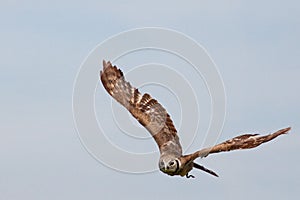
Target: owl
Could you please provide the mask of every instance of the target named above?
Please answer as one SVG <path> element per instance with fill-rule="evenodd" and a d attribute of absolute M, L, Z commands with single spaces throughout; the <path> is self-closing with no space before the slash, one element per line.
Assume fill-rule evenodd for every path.
<path fill-rule="evenodd" d="M 288 127 L 267 135 L 251 134 L 244 134 L 210 147 L 204 148 L 191 154 L 183 155 L 182 149 L 177 131 L 170 116 L 164 107 L 155 99 L 148 94 L 141 94 L 137 88 L 133 87 L 130 83 L 126 81 L 124 76 L 121 70 L 114 66 L 110 62 L 103 61 L 103 68 L 100 72 L 100 78 L 103 85 L 108 94 L 114 98 L 118 102 L 127 109 L 136 120 L 149 131 L 158 146 L 160 154 L 159 162 L 158 164 L 160 171 L 171 176 L 180 176 L 190 178 L 195 176 L 189 174 L 192 169 L 197 169 L 202 170 L 214 176 L 219 177 L 215 172 L 200 165 L 195 162 L 196 159 L 206 157 L 211 154 L 236 150 L 254 148 L 262 144 L 272 140 L 280 135 L 285 134 L 292 128 Z"/>

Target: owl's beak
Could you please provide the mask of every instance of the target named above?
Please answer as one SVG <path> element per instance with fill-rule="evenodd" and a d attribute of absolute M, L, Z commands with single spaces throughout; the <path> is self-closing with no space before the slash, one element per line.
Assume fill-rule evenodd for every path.
<path fill-rule="evenodd" d="M 166 172 L 167 166 L 165 162 L 163 162 L 163 166 L 160 166 L 160 170 L 164 172 Z"/>
<path fill-rule="evenodd" d="M 166 163 L 164 163 L 164 170 L 167 171 L 168 169 L 168 167 Z"/>

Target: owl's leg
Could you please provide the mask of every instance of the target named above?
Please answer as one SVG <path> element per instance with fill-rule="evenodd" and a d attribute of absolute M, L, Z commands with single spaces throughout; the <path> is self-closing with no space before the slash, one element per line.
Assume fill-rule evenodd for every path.
<path fill-rule="evenodd" d="M 196 178 L 192 175 L 186 174 L 186 178 Z"/>

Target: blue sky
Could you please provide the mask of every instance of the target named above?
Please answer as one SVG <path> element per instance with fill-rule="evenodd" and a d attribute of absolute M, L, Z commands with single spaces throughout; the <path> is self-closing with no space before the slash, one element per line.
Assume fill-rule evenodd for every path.
<path fill-rule="evenodd" d="M 296 199 L 299 195 L 300 176 L 299 169 L 300 158 L 297 154 L 300 150 L 299 122 L 300 82 L 299 46 L 300 24 L 299 3 L 295 1 L 226 1 L 188 1 L 181 3 L 153 1 L 149 2 L 133 1 L 87 2 L 61 1 L 1 1 L 0 6 L 0 45 L 1 110 L 0 171 L 0 199 L 118 199 L 143 199 L 164 198 L 181 199 L 186 197 L 212 199 Z M 199 161 L 218 172 L 221 177 L 217 179 L 199 172 L 193 172 L 198 179 L 188 180 L 181 178 L 169 177 L 159 172 L 136 175 L 117 172 L 104 166 L 94 159 L 83 147 L 76 132 L 72 111 L 72 98 L 73 84 L 81 64 L 94 47 L 112 35 L 126 30 L 147 26 L 163 27 L 179 31 L 191 37 L 204 46 L 218 67 L 223 79 L 227 96 L 227 115 L 220 141 L 248 131 L 269 132 L 287 126 L 294 127 L 290 134 L 279 139 L 256 150 L 215 155 Z M 103 96 L 105 91 L 99 91 Z"/>

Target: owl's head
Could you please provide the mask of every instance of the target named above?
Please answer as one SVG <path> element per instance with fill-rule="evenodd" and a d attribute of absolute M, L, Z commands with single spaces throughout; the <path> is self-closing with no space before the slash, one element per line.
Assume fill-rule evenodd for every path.
<path fill-rule="evenodd" d="M 169 175 L 174 176 L 172 175 L 177 175 L 181 167 L 181 164 L 180 159 L 173 156 L 167 155 L 169 156 L 162 156 L 159 161 L 159 169 L 163 172 Z"/>

